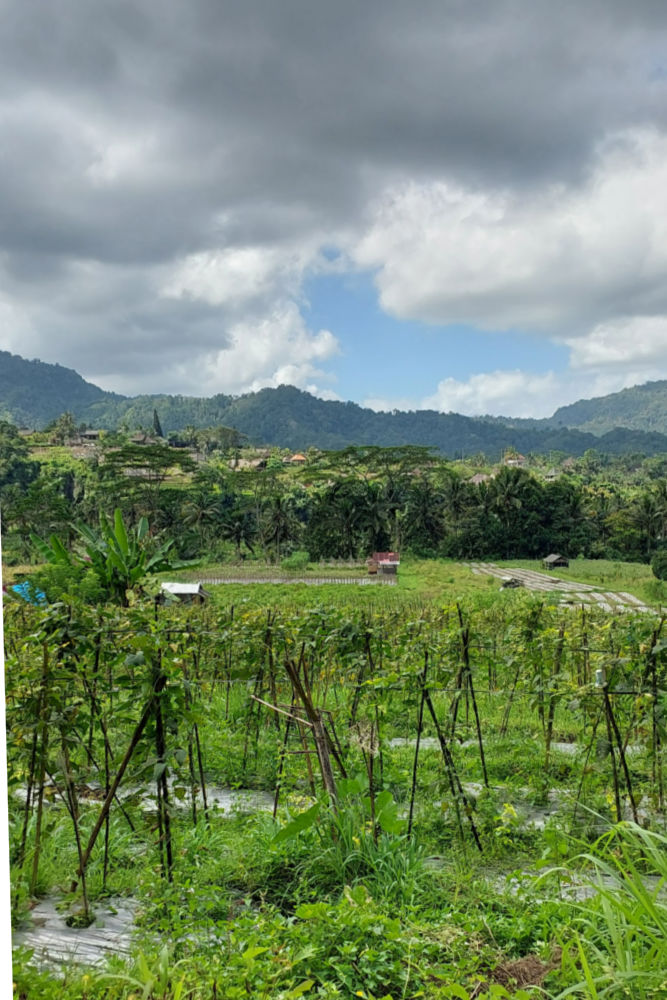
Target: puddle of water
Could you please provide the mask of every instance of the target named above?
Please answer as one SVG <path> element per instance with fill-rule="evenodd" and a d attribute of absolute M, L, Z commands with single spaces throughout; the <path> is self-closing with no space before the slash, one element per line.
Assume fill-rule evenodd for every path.
<path fill-rule="evenodd" d="M 137 905 L 136 901 L 125 898 L 110 899 L 94 905 L 95 922 L 88 928 L 74 928 L 66 925 L 67 912 L 62 912 L 57 909 L 58 900 L 51 896 L 39 901 L 31 912 L 32 925 L 16 929 L 13 934 L 13 945 L 27 947 L 34 950 L 33 962 L 40 967 L 50 967 L 74 963 L 88 966 L 103 964 L 110 955 L 129 956 L 133 924 Z"/>
<path fill-rule="evenodd" d="M 274 792 L 243 789 L 235 789 L 207 784 L 206 791 L 208 805 L 228 813 L 235 812 L 248 813 L 273 811 Z M 157 809 L 157 794 L 154 783 L 150 786 L 130 786 L 119 789 L 119 798 L 123 799 L 132 796 L 139 796 L 140 803 L 145 809 L 152 810 Z M 189 809 L 191 805 L 191 792 L 189 786 L 182 798 L 176 796 L 174 789 L 185 787 L 183 782 L 170 777 L 168 783 L 170 808 Z M 198 788 L 196 798 L 198 806 L 203 807 L 203 798 Z"/>
<path fill-rule="evenodd" d="M 273 810 L 274 792 L 243 789 L 235 789 L 207 784 L 206 791 L 208 804 L 226 812 L 252 813 Z M 155 784 L 121 786 L 118 790 L 117 797 L 120 801 L 137 796 L 142 807 L 148 810 L 156 809 L 157 796 Z M 170 776 L 167 781 L 170 795 L 170 807 L 178 809 L 189 809 L 191 805 L 191 789 L 182 782 Z M 91 795 L 80 795 L 79 803 L 99 807 L 104 798 L 102 786 L 92 781 L 89 786 Z M 46 803 L 63 804 L 56 792 L 45 799 Z M 13 792 L 21 801 L 25 801 L 26 788 L 17 788 Z M 173 790 L 177 788 L 187 787 L 185 795 L 180 799 Z M 203 799 L 199 788 L 196 797 L 198 806 L 203 806 Z"/>
<path fill-rule="evenodd" d="M 574 756 L 581 751 L 581 747 L 577 743 L 561 742 L 556 741 L 551 743 L 551 750 L 557 752 L 570 756 Z"/>
<path fill-rule="evenodd" d="M 414 748 L 416 745 L 416 738 L 412 737 L 395 737 L 388 740 L 388 745 L 393 748 L 404 747 Z M 420 749 L 440 749 L 439 740 L 435 737 L 426 737 L 422 736 L 420 740 Z"/>
<path fill-rule="evenodd" d="M 559 873 L 558 884 L 545 894 L 545 899 L 557 897 L 566 901 L 579 902 L 594 898 L 601 889 L 622 891 L 622 884 L 620 880 L 604 874 L 587 876 L 573 871 L 564 871 Z M 524 870 L 515 877 L 494 880 L 494 886 L 500 892 L 505 891 L 514 896 L 518 894 L 527 878 L 532 883 L 539 877 L 538 873 Z M 662 878 L 656 875 L 645 875 L 641 881 L 645 888 L 663 902 L 667 899 L 667 889 Z"/>

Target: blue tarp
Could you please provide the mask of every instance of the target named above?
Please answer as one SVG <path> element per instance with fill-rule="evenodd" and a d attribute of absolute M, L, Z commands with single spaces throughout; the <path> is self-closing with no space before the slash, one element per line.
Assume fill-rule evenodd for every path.
<path fill-rule="evenodd" d="M 12 591 L 28 602 L 34 605 L 45 605 L 48 603 L 45 593 L 27 581 L 18 584 L 14 584 L 11 588 Z"/>

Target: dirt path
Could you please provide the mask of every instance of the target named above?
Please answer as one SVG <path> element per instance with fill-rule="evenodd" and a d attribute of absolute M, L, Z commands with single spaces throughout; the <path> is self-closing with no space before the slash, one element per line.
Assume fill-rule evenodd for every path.
<path fill-rule="evenodd" d="M 562 600 L 595 605 L 607 611 L 623 611 L 656 612 L 651 608 L 634 595 L 624 592 L 599 591 L 592 585 L 561 579 L 550 572 L 543 573 L 527 569 L 500 567 L 492 563 L 480 562 L 473 562 L 468 564 L 475 575 L 490 575 L 502 581 L 513 579 L 519 580 L 528 590 L 552 593 L 557 592 L 562 595 Z M 667 609 L 662 608 L 662 612 L 666 613 Z"/>

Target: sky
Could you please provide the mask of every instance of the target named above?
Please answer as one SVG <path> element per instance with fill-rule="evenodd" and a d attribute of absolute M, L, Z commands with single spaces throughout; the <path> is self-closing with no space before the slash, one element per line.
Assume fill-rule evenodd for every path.
<path fill-rule="evenodd" d="M 125 393 L 237 394 L 287 382 L 329 399 L 349 399 L 379 409 L 432 408 L 475 415 L 546 416 L 565 403 L 667 376 L 667 4 L 660 0 L 366 0 L 115 0 L 111 4 L 84 0 L 0 0 L 0 348 L 69 366 L 103 388 Z"/>

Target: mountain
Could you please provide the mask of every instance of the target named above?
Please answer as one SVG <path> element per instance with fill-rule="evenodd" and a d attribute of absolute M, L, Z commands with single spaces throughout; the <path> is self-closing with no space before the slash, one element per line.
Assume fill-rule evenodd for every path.
<path fill-rule="evenodd" d="M 566 426 L 558 417 L 564 408 L 547 421 L 518 421 L 469 417 L 430 410 L 379 413 L 350 402 L 324 401 L 289 385 L 234 397 L 224 395 L 202 398 L 174 395 L 147 395 L 130 397 L 107 392 L 87 382 L 73 370 L 0 352 L 0 418 L 34 427 L 43 427 L 68 409 L 78 421 L 97 428 L 151 427 L 156 409 L 164 432 L 178 431 L 189 425 L 199 427 L 222 425 L 235 428 L 247 435 L 251 442 L 303 450 L 311 446 L 326 449 L 341 449 L 351 444 L 388 445 L 410 444 L 432 446 L 450 458 L 482 452 L 496 460 L 508 446 L 525 453 L 559 451 L 578 456 L 590 448 L 613 454 L 632 452 L 650 455 L 667 451 L 667 435 L 639 428 L 617 427 L 598 434 Z M 573 407 L 602 404 L 613 396 L 582 402 Z M 664 389 L 667 383 L 652 383 Z"/>
<path fill-rule="evenodd" d="M 667 434 L 667 379 L 632 387 L 601 397 L 578 401 L 567 406 L 560 407 L 548 421 L 549 426 L 563 426 L 597 434 L 601 434 L 620 426 L 639 431 L 654 431 L 663 434 Z"/>
<path fill-rule="evenodd" d="M 5 351 L 0 351 L 0 419 L 31 427 L 41 427 L 57 417 L 65 410 L 78 413 L 94 402 L 115 396 L 86 381 L 74 370 L 55 364 L 49 364 L 36 360 L 28 360 Z"/>

